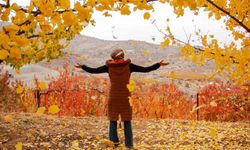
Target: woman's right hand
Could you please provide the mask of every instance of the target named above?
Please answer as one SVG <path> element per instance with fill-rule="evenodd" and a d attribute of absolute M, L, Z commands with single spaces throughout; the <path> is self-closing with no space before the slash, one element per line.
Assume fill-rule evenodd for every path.
<path fill-rule="evenodd" d="M 162 60 L 159 62 L 160 66 L 164 66 L 169 65 L 169 62 L 166 62 L 165 64 L 164 60 Z"/>
<path fill-rule="evenodd" d="M 77 68 L 82 68 L 82 64 L 81 66 L 78 62 L 75 66 Z"/>

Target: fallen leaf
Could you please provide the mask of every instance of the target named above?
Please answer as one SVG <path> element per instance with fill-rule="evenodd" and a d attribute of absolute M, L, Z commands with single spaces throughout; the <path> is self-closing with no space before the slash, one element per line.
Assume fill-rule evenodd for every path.
<path fill-rule="evenodd" d="M 210 130 L 210 134 L 212 137 L 216 137 L 217 135 L 217 130 L 213 128 L 211 129 Z"/>
<path fill-rule="evenodd" d="M 14 121 L 13 117 L 10 113 L 8 116 L 7 114 L 4 118 L 5 122 L 10 123 Z"/>
<path fill-rule="evenodd" d="M 100 143 L 103 144 L 108 147 L 114 147 L 114 143 L 111 141 L 107 139 L 102 139 L 101 138 Z"/>
<path fill-rule="evenodd" d="M 42 116 L 44 113 L 46 109 L 45 107 L 39 107 L 37 110 L 36 115 L 38 116 Z"/>
<path fill-rule="evenodd" d="M 23 146 L 22 142 L 18 142 L 15 146 L 16 150 L 22 150 L 22 146 Z"/>

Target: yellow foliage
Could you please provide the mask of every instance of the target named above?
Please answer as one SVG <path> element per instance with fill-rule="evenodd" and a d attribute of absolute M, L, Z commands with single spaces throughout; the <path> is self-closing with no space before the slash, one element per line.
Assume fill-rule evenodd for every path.
<path fill-rule="evenodd" d="M 3 13 L 2 11 L 1 20 L 4 21 L 9 21 L 10 9 L 11 8 L 7 8 Z"/>
<path fill-rule="evenodd" d="M 20 49 L 16 47 L 12 47 L 10 50 L 10 57 L 13 58 L 20 59 L 21 57 L 21 50 Z"/>
<path fill-rule="evenodd" d="M 59 1 L 59 6 L 61 6 L 61 8 L 66 9 L 68 9 L 70 6 L 70 0 L 59 0 L 58 3 Z"/>
<path fill-rule="evenodd" d="M 1 51 L 0 49 L 0 60 L 4 60 L 5 59 L 9 56 L 9 52 L 6 50 L 2 49 Z"/>
<path fill-rule="evenodd" d="M 161 48 L 168 47 L 170 43 L 170 40 L 166 38 L 163 43 L 162 41 L 160 44 L 160 46 Z"/>
<path fill-rule="evenodd" d="M 122 15 L 130 15 L 131 12 L 128 5 L 123 6 L 120 10 Z"/>
<path fill-rule="evenodd" d="M 74 13 L 70 11 L 71 12 L 66 12 L 62 14 L 62 17 L 64 21 L 64 24 L 67 26 L 73 25 L 77 20 L 75 14 Z"/>
<path fill-rule="evenodd" d="M 11 31 L 15 31 L 19 30 L 19 27 L 16 25 L 6 25 L 8 26 L 4 26 L 5 31 L 10 32 Z"/>

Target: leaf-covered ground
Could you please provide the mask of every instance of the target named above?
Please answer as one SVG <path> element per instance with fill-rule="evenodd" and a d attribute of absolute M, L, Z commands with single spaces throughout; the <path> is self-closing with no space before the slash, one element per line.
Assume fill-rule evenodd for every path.
<path fill-rule="evenodd" d="M 113 149 L 108 146 L 113 144 L 106 140 L 108 137 L 108 122 L 105 117 L 96 117 L 92 116 L 80 117 L 60 117 L 48 115 L 43 115 L 39 117 L 31 113 L 12 113 L 11 115 L 4 113 L 0 113 L 0 149 L 5 150 L 17 149 L 22 147 L 22 149 L 106 149 Z M 193 149 L 250 149 L 250 123 L 238 123 L 214 122 L 173 120 L 167 119 L 163 120 L 149 119 L 151 120 L 135 119 L 133 121 L 133 126 L 135 149 Z M 118 133 L 122 143 L 124 143 L 123 127 L 120 127 Z M 125 149 L 123 144 L 118 149 Z"/>

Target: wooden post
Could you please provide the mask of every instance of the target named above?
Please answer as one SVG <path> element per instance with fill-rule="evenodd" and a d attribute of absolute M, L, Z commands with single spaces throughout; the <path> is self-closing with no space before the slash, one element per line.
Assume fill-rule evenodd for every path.
<path fill-rule="evenodd" d="M 41 93 L 39 89 L 37 90 L 35 90 L 35 95 L 37 102 L 37 106 L 39 109 L 40 105 L 40 101 Z"/>
<path fill-rule="evenodd" d="M 196 101 L 197 99 L 197 104 L 196 108 L 200 107 L 199 106 L 199 93 L 197 93 L 197 97 Z M 197 120 L 199 120 L 199 109 L 197 109 Z"/>

